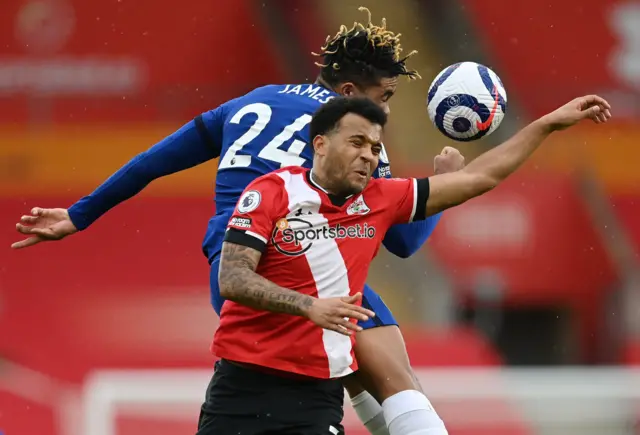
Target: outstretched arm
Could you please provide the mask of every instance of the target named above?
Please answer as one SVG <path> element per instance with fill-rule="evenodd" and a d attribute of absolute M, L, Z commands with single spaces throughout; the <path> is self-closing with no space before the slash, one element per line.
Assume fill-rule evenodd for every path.
<path fill-rule="evenodd" d="M 435 175 L 429 178 L 430 189 L 426 205 L 426 215 L 433 215 L 446 209 L 463 203 L 492 189 L 521 166 L 552 132 L 567 128 L 585 119 L 591 119 L 597 124 L 605 122 L 611 117 L 610 106 L 605 100 L 597 96 L 589 96 L 576 99 L 547 115 L 530 124 L 504 143 L 480 156 L 470 163 L 463 169 L 452 173 Z"/>
<path fill-rule="evenodd" d="M 209 117 L 209 113 L 196 118 L 146 151 L 136 156 L 111 176 L 91 194 L 79 200 L 68 209 L 70 219 L 78 230 L 83 230 L 113 207 L 135 195 L 155 179 L 196 166 L 209 160 L 219 157 L 221 149 L 220 138 L 215 138 L 209 127 L 205 125 L 205 117 Z"/>
<path fill-rule="evenodd" d="M 49 209 L 33 207 L 30 214 L 22 216 L 16 226 L 17 232 L 29 236 L 12 244 L 13 250 L 29 247 L 44 241 L 60 240 L 78 231 L 86 228 L 113 207 L 138 193 L 152 181 L 163 176 L 190 168 L 219 156 L 221 151 L 222 133 L 225 105 L 199 116 L 171 135 L 167 137 L 148 150 L 135 157 L 115 173 L 92 193 L 78 201 L 68 209 L 58 208 Z"/>

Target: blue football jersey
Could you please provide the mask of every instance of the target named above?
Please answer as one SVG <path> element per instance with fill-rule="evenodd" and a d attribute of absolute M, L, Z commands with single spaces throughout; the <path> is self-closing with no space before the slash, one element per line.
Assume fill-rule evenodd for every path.
<path fill-rule="evenodd" d="M 210 262 L 219 254 L 228 221 L 240 196 L 249 183 L 258 177 L 286 166 L 311 167 L 313 155 L 309 135 L 309 126 L 314 112 L 323 104 L 338 95 L 316 83 L 295 85 L 270 85 L 258 88 L 241 97 L 232 100 L 205 114 L 201 118 L 206 129 L 221 146 L 220 157 L 215 189 L 216 214 L 209 222 L 202 249 Z M 388 159 L 383 149 L 375 176 L 390 177 Z"/>

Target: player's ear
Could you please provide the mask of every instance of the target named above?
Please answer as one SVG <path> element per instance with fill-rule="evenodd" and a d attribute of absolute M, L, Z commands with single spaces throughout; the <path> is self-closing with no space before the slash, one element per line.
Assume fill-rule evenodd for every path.
<path fill-rule="evenodd" d="M 316 155 L 321 155 L 321 156 L 326 154 L 325 149 L 327 140 L 326 136 L 322 135 L 318 135 L 313 139 L 312 143 L 315 156 Z"/>
<path fill-rule="evenodd" d="M 351 97 L 356 96 L 360 94 L 359 90 L 355 84 L 351 82 L 347 82 L 340 85 L 339 85 L 337 90 L 340 95 L 347 97 Z"/>

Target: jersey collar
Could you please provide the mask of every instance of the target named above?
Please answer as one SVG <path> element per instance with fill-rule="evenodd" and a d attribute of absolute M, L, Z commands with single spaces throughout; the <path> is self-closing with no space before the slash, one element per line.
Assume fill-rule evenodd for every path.
<path fill-rule="evenodd" d="M 347 197 L 332 194 L 330 193 L 316 182 L 315 181 L 313 175 L 312 168 L 306 172 L 306 177 L 309 184 L 327 195 L 332 204 L 338 207 L 342 207 L 349 199 L 353 197 L 353 195 L 345 196 Z"/>

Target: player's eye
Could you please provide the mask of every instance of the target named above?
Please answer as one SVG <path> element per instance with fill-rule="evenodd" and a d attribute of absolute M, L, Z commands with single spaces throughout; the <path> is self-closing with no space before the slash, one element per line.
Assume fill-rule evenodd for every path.
<path fill-rule="evenodd" d="M 394 94 L 390 92 L 386 92 L 388 93 L 383 94 L 382 98 L 382 102 L 388 102 L 393 95 Z"/>
<path fill-rule="evenodd" d="M 379 155 L 381 151 L 381 147 L 375 146 L 373 147 L 372 148 L 372 153 L 375 155 Z"/>

